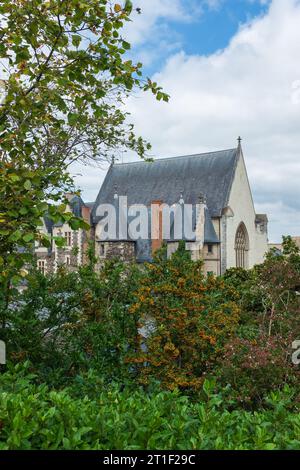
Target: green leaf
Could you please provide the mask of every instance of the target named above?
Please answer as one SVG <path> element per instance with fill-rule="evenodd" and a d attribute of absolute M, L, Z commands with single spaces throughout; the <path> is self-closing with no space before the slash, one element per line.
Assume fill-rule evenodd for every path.
<path fill-rule="evenodd" d="M 76 219 L 71 220 L 70 219 L 69 224 L 73 230 L 78 230 L 81 226 L 81 221 Z"/>
<path fill-rule="evenodd" d="M 69 113 L 68 116 L 68 121 L 71 126 L 75 125 L 78 122 L 79 116 L 77 113 Z"/>
<path fill-rule="evenodd" d="M 10 237 L 10 238 L 12 241 L 16 241 L 20 240 L 22 236 L 22 232 L 20 230 L 16 230 Z"/>
<path fill-rule="evenodd" d="M 132 11 L 133 7 L 132 1 L 130 0 L 126 0 L 125 3 L 124 9 L 129 15 Z"/>
<path fill-rule="evenodd" d="M 12 174 L 8 176 L 13 182 L 15 182 L 20 181 L 20 177 L 19 176 L 15 174 Z"/>
<path fill-rule="evenodd" d="M 22 207 L 19 211 L 19 212 L 21 215 L 25 215 L 29 212 L 28 211 L 26 207 Z"/>
<path fill-rule="evenodd" d="M 73 46 L 78 47 L 80 44 L 82 39 L 81 36 L 77 35 L 73 35 L 72 38 L 72 42 Z"/>
<path fill-rule="evenodd" d="M 64 238 L 59 236 L 55 236 L 57 237 L 53 237 L 55 242 L 57 246 L 57 247 L 61 248 L 65 246 L 66 242 Z"/>
<path fill-rule="evenodd" d="M 23 240 L 27 243 L 33 240 L 34 240 L 34 234 L 32 233 L 27 233 L 29 234 L 25 234 L 23 237 Z"/>
<path fill-rule="evenodd" d="M 126 50 L 127 50 L 131 49 L 131 45 L 126 41 L 122 41 L 122 47 Z"/>
<path fill-rule="evenodd" d="M 17 285 L 22 281 L 22 277 L 18 275 L 14 275 L 11 280 L 12 284 L 16 286 Z"/>
<path fill-rule="evenodd" d="M 32 187 L 31 181 L 30 180 L 26 180 L 24 184 L 24 188 L 29 191 Z"/>

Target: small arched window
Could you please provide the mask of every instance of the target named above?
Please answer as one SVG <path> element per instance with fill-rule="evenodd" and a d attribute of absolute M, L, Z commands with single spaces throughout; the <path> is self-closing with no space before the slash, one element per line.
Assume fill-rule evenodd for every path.
<path fill-rule="evenodd" d="M 248 260 L 249 240 L 248 233 L 244 223 L 241 223 L 238 228 L 237 232 L 236 233 L 235 243 L 236 259 L 236 267 L 246 269 L 248 266 Z"/>

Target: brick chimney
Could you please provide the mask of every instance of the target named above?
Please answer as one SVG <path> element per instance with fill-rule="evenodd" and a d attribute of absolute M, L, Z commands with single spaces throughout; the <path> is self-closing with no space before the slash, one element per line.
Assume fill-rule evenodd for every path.
<path fill-rule="evenodd" d="M 163 239 L 162 235 L 163 233 L 163 229 L 162 225 L 163 221 L 162 212 L 162 206 L 163 204 L 161 200 L 155 200 L 151 202 L 151 233 L 152 255 L 154 255 L 157 250 L 162 247 Z"/>
<path fill-rule="evenodd" d="M 91 212 L 91 208 L 86 206 L 82 206 L 82 216 L 83 220 L 89 224 L 90 224 L 90 218 Z"/>

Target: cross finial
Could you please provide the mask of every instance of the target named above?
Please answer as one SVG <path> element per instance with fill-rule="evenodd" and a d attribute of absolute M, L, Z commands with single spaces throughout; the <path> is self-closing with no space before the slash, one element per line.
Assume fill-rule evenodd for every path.
<path fill-rule="evenodd" d="M 240 147 L 241 146 L 242 138 L 239 136 L 237 140 L 238 140 L 238 146 Z"/>

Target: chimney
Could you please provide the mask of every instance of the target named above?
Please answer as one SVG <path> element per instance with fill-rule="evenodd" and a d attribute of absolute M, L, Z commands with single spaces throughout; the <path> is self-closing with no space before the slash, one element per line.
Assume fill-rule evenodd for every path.
<path fill-rule="evenodd" d="M 153 256 L 157 250 L 162 247 L 163 240 L 162 235 L 163 233 L 163 229 L 162 225 L 163 221 L 162 212 L 162 206 L 163 204 L 161 200 L 156 200 L 151 202 L 151 231 L 152 253 Z"/>
<path fill-rule="evenodd" d="M 206 198 L 203 194 L 200 194 L 198 200 L 198 209 L 196 217 L 196 237 L 200 247 L 202 249 L 204 242 L 204 234 L 205 218 Z"/>
<path fill-rule="evenodd" d="M 86 206 L 82 206 L 82 216 L 83 220 L 89 224 L 90 224 L 91 208 Z"/>

